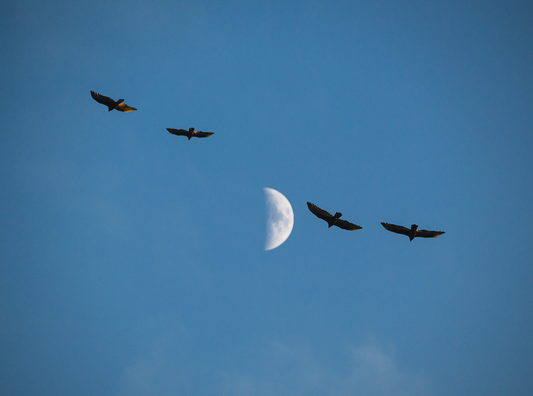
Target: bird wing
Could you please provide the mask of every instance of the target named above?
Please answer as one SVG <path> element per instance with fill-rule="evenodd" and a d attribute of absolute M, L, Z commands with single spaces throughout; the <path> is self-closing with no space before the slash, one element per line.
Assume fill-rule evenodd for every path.
<path fill-rule="evenodd" d="M 418 230 L 417 229 L 416 235 L 417 237 L 432 238 L 437 237 L 440 235 L 444 234 L 446 232 L 438 231 L 430 231 L 422 229 Z"/>
<path fill-rule="evenodd" d="M 338 219 L 334 225 L 346 230 L 352 231 L 361 229 L 363 228 L 359 226 L 345 220 Z"/>
<path fill-rule="evenodd" d="M 381 222 L 382 226 L 386 229 L 392 232 L 393 232 L 409 236 L 410 232 L 410 229 L 407 228 L 402 226 L 392 224 Z"/>
<path fill-rule="evenodd" d="M 99 103 L 103 104 L 109 107 L 110 105 L 113 109 L 114 107 L 116 102 L 112 99 L 106 96 L 100 94 L 93 91 L 91 91 L 91 95 L 93 99 Z"/>
<path fill-rule="evenodd" d="M 136 111 L 137 109 L 133 107 L 131 107 L 126 104 L 122 102 L 123 103 L 119 103 L 116 107 L 116 109 L 122 112 L 127 112 Z"/>
<path fill-rule="evenodd" d="M 193 136 L 201 138 L 203 138 L 211 136 L 211 135 L 215 133 L 211 132 L 207 132 L 199 131 L 195 131 Z"/>
<path fill-rule="evenodd" d="M 324 210 L 309 202 L 307 202 L 307 205 L 310 211 L 318 217 L 326 221 L 327 221 L 335 216 L 332 215 Z"/>
<path fill-rule="evenodd" d="M 189 131 L 182 129 L 166 128 L 170 133 L 175 135 L 182 136 L 188 136 Z"/>

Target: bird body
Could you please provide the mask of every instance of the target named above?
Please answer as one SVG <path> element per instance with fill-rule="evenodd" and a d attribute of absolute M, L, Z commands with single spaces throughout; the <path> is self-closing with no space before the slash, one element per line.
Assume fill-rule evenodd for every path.
<path fill-rule="evenodd" d="M 170 132 L 170 133 L 175 135 L 182 136 L 186 136 L 189 140 L 193 137 L 203 138 L 208 137 L 214 134 L 215 133 L 211 132 L 195 131 L 195 129 L 191 127 L 188 131 L 184 129 L 165 128 Z"/>
<path fill-rule="evenodd" d="M 95 92 L 91 90 L 91 95 L 94 100 L 108 107 L 108 111 L 111 111 L 115 109 L 122 112 L 127 112 L 136 111 L 137 109 L 129 106 L 124 103 L 124 99 L 120 99 L 116 101 L 108 97 Z"/>
<path fill-rule="evenodd" d="M 342 229 L 351 231 L 361 229 L 363 228 L 359 226 L 345 220 L 341 220 L 342 213 L 337 212 L 333 215 L 326 211 L 307 201 L 307 205 L 310 211 L 314 214 L 319 218 L 326 221 L 328 224 L 328 228 L 334 225 Z"/>
<path fill-rule="evenodd" d="M 445 233 L 446 232 L 440 231 L 430 231 L 422 229 L 418 230 L 418 226 L 415 224 L 411 225 L 410 229 L 402 226 L 381 222 L 382 226 L 386 229 L 392 232 L 405 235 L 409 237 L 411 242 L 415 237 L 432 238 L 437 237 Z"/>

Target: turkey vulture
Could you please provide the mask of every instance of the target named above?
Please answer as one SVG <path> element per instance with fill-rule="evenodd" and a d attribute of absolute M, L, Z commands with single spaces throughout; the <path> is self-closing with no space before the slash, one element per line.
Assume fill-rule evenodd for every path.
<path fill-rule="evenodd" d="M 412 225 L 410 229 L 402 226 L 381 222 L 384 228 L 392 232 L 405 235 L 409 237 L 411 242 L 415 237 L 432 238 L 437 237 L 445 233 L 441 231 L 430 231 L 422 229 L 417 230 L 418 226 L 415 224 Z"/>
<path fill-rule="evenodd" d="M 191 127 L 188 131 L 183 129 L 179 129 L 167 128 L 166 129 L 172 134 L 180 136 L 185 136 L 190 140 L 192 136 L 193 137 L 203 138 L 208 137 L 215 133 L 209 132 L 195 131 L 195 129 Z"/>
<path fill-rule="evenodd" d="M 335 213 L 335 217 L 326 211 L 321 209 L 315 205 L 307 201 L 307 205 L 310 211 L 319 218 L 325 220 L 328 224 L 328 228 L 334 225 L 346 230 L 350 231 L 362 229 L 363 228 L 359 226 L 344 220 L 339 219 L 342 215 L 342 213 L 338 212 Z"/>
<path fill-rule="evenodd" d="M 110 111 L 115 109 L 122 112 L 129 112 L 137 110 L 137 109 L 129 106 L 124 103 L 124 99 L 120 99 L 116 102 L 112 99 L 108 97 L 95 92 L 91 90 L 91 95 L 93 99 L 99 103 L 107 106 Z"/>

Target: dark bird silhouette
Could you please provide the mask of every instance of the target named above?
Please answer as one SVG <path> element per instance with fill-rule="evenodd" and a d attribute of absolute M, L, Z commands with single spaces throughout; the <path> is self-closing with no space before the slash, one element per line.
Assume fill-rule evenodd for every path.
<path fill-rule="evenodd" d="M 409 237 L 411 242 L 415 237 L 432 238 L 437 237 L 445 233 L 441 231 L 430 231 L 422 229 L 417 230 L 418 226 L 415 224 L 412 225 L 410 229 L 402 226 L 381 222 L 382 226 L 386 229 L 392 232 L 405 235 Z"/>
<path fill-rule="evenodd" d="M 111 111 L 115 109 L 122 112 L 127 112 L 136 111 L 137 109 L 129 106 L 124 103 L 124 99 L 120 99 L 116 102 L 112 99 L 108 97 L 95 92 L 91 90 L 91 95 L 94 100 L 102 104 L 107 106 L 109 110 L 107 111 Z"/>
<path fill-rule="evenodd" d="M 362 227 L 341 219 L 342 213 L 336 212 L 334 216 L 328 212 L 324 210 L 309 202 L 306 203 L 310 211 L 319 218 L 326 221 L 328 224 L 328 228 L 334 225 L 340 228 L 351 231 L 356 230 L 362 229 Z"/>
<path fill-rule="evenodd" d="M 190 140 L 192 136 L 193 137 L 203 138 L 208 137 L 214 134 L 213 132 L 209 132 L 195 131 L 195 129 L 191 127 L 188 131 L 183 129 L 180 129 L 166 128 L 170 133 L 176 135 L 181 136 L 185 136 Z"/>

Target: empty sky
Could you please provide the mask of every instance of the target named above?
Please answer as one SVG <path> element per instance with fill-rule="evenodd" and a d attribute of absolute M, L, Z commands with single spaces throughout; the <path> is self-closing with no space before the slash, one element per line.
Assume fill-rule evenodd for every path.
<path fill-rule="evenodd" d="M 0 394 L 13 395 L 265 395 L 531 395 L 533 391 L 533 248 L 530 233 L 533 214 L 533 7 L 528 1 L 225 1 L 93 1 L 57 2 L 17 1 L 0 5 L 0 183 Z M 295 211 L 294 230 L 286 243 L 271 251 L 263 251 L 266 221 L 263 186 L 283 192 Z M 307 200 L 364 228 L 350 233 L 327 225 L 307 210 Z M 437 239 L 409 239 L 382 229 L 381 221 L 447 232 Z M 139 109 L 131 113 L 110 112 L 90 97 L 91 89 Z M 215 131 L 209 139 L 188 139 L 168 134 L 166 127 Z"/>

